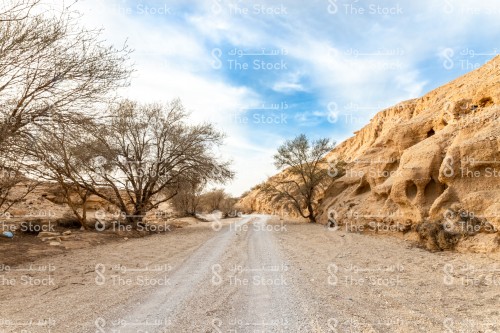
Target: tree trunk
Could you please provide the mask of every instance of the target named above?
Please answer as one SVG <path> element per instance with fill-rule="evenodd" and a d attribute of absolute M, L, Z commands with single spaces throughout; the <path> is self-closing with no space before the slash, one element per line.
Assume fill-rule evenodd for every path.
<path fill-rule="evenodd" d="M 81 225 L 84 230 L 87 230 L 86 224 L 87 222 L 87 201 L 90 196 L 90 194 L 88 190 L 85 190 L 84 194 L 82 195 L 81 196 L 82 204 L 82 208 Z"/>
<path fill-rule="evenodd" d="M 316 219 L 315 217 L 314 210 L 311 204 L 307 204 L 309 205 L 307 206 L 309 215 L 308 217 L 311 223 L 316 223 Z"/>
<path fill-rule="evenodd" d="M 86 201 L 85 201 L 82 206 L 82 214 L 81 225 L 84 230 L 87 230 L 86 223 L 87 217 L 86 219 L 87 215 Z"/>
<path fill-rule="evenodd" d="M 143 219 L 143 217 L 145 214 L 144 210 L 137 207 L 134 210 L 133 215 L 130 220 L 131 220 L 133 226 L 137 229 L 138 226 L 142 223 Z"/>

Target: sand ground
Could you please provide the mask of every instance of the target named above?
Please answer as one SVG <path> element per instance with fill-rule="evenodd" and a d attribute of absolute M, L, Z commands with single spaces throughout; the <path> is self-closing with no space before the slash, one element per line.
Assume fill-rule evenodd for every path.
<path fill-rule="evenodd" d="M 500 330 L 500 254 L 464 254 L 447 252 L 433 253 L 415 247 L 409 242 L 392 237 L 362 235 L 329 230 L 323 226 L 289 221 L 262 215 L 252 215 L 219 223 L 198 223 L 164 234 L 121 241 L 59 253 L 20 265 L 3 267 L 0 277 L 0 332 L 279 332 L 495 332 Z"/>

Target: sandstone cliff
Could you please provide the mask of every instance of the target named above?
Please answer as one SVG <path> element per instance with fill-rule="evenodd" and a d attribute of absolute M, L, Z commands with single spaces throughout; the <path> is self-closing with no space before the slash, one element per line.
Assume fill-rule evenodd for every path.
<path fill-rule="evenodd" d="M 500 55 L 482 67 L 435 90 L 420 98 L 404 102 L 380 112 L 363 128 L 352 137 L 341 144 L 326 157 L 330 160 L 343 160 L 348 163 L 346 174 L 334 182 L 324 193 L 321 205 L 319 223 L 334 221 L 338 227 L 355 232 L 392 232 L 414 238 L 430 249 L 449 249 L 483 251 L 498 249 L 500 222 Z M 241 206 L 268 213 L 279 211 L 257 187 L 239 201 Z"/>

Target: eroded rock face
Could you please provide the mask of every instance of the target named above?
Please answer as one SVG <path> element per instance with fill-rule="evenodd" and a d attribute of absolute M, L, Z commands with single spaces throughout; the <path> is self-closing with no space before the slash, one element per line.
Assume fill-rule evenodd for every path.
<path fill-rule="evenodd" d="M 394 230 L 401 232 L 413 231 L 428 249 L 493 250 L 499 247 L 500 213 L 500 57 L 497 57 L 481 68 L 429 93 L 421 98 L 404 102 L 378 113 L 370 123 L 330 153 L 327 158 L 331 160 L 343 160 L 348 162 L 346 175 L 335 181 L 324 193 L 318 221 L 325 224 L 332 218 L 352 231 L 367 231 Z M 273 210 L 266 206 L 266 200 L 253 191 L 246 200 L 252 200 L 256 210 Z"/>

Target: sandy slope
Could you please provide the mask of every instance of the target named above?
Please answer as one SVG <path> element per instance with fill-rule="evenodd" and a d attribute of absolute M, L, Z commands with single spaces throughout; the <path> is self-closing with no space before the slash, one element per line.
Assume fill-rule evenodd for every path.
<path fill-rule="evenodd" d="M 22 270 L 30 267 L 12 267 L 10 272 L 2 272 L 0 332 L 50 332 L 99 332 L 222 332 L 491 332 L 500 330 L 500 256 L 494 255 L 432 253 L 413 247 L 407 242 L 392 238 L 373 237 L 328 230 L 324 226 L 280 221 L 264 216 L 248 216 L 236 221 L 225 222 L 221 229 L 210 223 L 191 226 L 169 234 L 79 250 L 34 262 L 31 271 Z M 32 282 L 45 280 L 47 286 L 25 285 L 29 276 Z"/>

